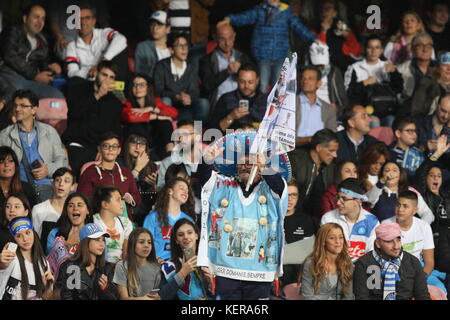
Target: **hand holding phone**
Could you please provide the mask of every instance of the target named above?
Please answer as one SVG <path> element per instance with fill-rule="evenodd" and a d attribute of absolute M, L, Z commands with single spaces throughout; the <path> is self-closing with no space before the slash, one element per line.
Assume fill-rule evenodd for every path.
<path fill-rule="evenodd" d="M 249 109 L 249 100 L 245 99 L 241 99 L 240 101 L 239 99 L 239 108 L 243 108 L 247 110 Z"/>
<path fill-rule="evenodd" d="M 14 253 L 16 252 L 17 248 L 18 247 L 16 243 L 9 242 L 8 245 L 7 250 Z"/>
<path fill-rule="evenodd" d="M 40 160 L 36 160 L 31 163 L 31 167 L 32 169 L 36 169 L 41 167 L 41 165 L 39 161 Z"/>

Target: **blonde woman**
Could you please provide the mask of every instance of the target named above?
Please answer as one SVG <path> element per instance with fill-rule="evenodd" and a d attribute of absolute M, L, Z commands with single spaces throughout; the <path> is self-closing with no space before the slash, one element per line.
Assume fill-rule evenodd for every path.
<path fill-rule="evenodd" d="M 354 296 L 352 290 L 352 280 L 353 266 L 350 258 L 348 254 L 348 249 L 342 227 L 335 223 L 329 223 L 321 226 L 318 232 L 315 240 L 313 253 L 306 259 L 301 279 L 301 293 L 305 300 L 352 300 Z"/>

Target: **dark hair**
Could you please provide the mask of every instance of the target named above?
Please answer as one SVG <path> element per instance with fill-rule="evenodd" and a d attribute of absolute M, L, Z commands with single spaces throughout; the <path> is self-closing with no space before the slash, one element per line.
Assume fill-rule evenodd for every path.
<path fill-rule="evenodd" d="M 79 6 L 80 10 L 90 10 L 94 19 L 96 16 L 96 10 L 95 6 L 94 6 L 88 1 L 83 1 Z"/>
<path fill-rule="evenodd" d="M 167 47 L 172 48 L 177 40 L 180 38 L 184 38 L 187 42 L 189 45 L 190 43 L 189 35 L 187 33 L 183 32 L 170 32 L 168 36 L 167 37 Z"/>
<path fill-rule="evenodd" d="M 338 193 L 340 189 L 347 189 L 359 194 L 364 194 L 366 191 L 363 184 L 359 179 L 353 178 L 347 178 L 339 183 L 337 186 Z"/>
<path fill-rule="evenodd" d="M 343 109 L 341 117 L 343 125 L 347 131 L 348 128 L 349 129 L 348 121 L 353 118 L 356 114 L 355 110 L 354 112 L 355 107 L 360 106 L 362 105 L 356 104 L 355 104 L 351 106 Z"/>
<path fill-rule="evenodd" d="M 413 201 L 416 207 L 418 204 L 418 197 L 416 193 L 410 190 L 405 190 L 407 191 L 403 191 L 398 194 L 397 201 L 401 198 L 407 199 Z"/>
<path fill-rule="evenodd" d="M 376 40 L 379 41 L 383 48 L 383 41 L 379 35 L 375 34 L 371 34 L 370 37 L 369 35 L 365 41 L 364 46 L 365 51 L 367 49 L 368 45 L 369 42 L 372 41 Z"/>
<path fill-rule="evenodd" d="M 58 169 L 53 173 L 52 178 L 54 180 L 59 177 L 61 177 L 68 173 L 72 176 L 72 184 L 76 183 L 75 182 L 75 178 L 74 174 L 72 170 L 66 167 L 62 167 Z"/>
<path fill-rule="evenodd" d="M 335 179 L 335 184 L 338 185 L 342 180 L 341 171 L 345 164 L 350 163 L 352 163 L 357 169 L 357 165 L 353 161 L 349 160 L 345 160 L 340 162 L 335 166 L 335 171 L 334 175 Z"/>
<path fill-rule="evenodd" d="M 241 71 L 254 71 L 258 78 L 259 74 L 257 67 L 252 63 L 245 63 L 243 64 L 242 64 L 238 71 L 238 76 Z"/>
<path fill-rule="evenodd" d="M 396 130 L 402 131 L 407 125 L 412 124 L 416 124 L 416 121 L 414 117 L 410 116 L 404 116 L 402 117 L 396 117 L 392 125 L 392 129 L 395 133 Z"/>
<path fill-rule="evenodd" d="M 23 188 L 22 183 L 20 179 L 20 165 L 16 154 L 13 149 L 7 146 L 0 146 L 0 161 L 4 161 L 8 155 L 12 155 L 11 156 L 15 164 L 15 172 L 11 180 L 10 186 L 10 190 L 14 193 L 23 192 Z"/>
<path fill-rule="evenodd" d="M 114 186 L 110 186 L 106 185 L 108 186 L 99 186 L 95 189 L 93 197 L 93 202 L 94 210 L 99 213 L 102 207 L 102 202 L 105 201 L 109 203 L 112 197 L 112 193 L 116 191 L 120 193 L 121 194 L 120 190 L 118 187 Z"/>
<path fill-rule="evenodd" d="M 57 232 L 57 236 L 61 236 L 67 240 L 69 234 L 72 228 L 72 225 L 67 212 L 69 202 L 74 198 L 79 197 L 83 200 L 87 207 L 88 213 L 85 219 L 85 224 L 92 223 L 93 221 L 93 213 L 91 205 L 88 198 L 84 194 L 80 192 L 75 192 L 70 194 L 65 201 L 62 212 L 59 218 L 56 223 L 55 228 L 59 228 L 59 231 Z"/>
<path fill-rule="evenodd" d="M 130 297 L 137 297 L 138 295 L 139 281 L 140 283 L 139 275 L 137 271 L 138 263 L 136 257 L 135 250 L 138 238 L 143 233 L 147 233 L 150 237 L 152 244 L 152 249 L 147 259 L 148 262 L 159 266 L 155 251 L 154 239 L 150 231 L 144 228 L 140 227 L 133 230 L 129 236 L 128 240 L 127 253 L 126 264 L 127 262 L 127 290 Z"/>
<path fill-rule="evenodd" d="M 180 173 L 186 175 L 184 176 L 189 176 L 185 164 L 181 163 L 180 164 L 172 163 L 167 169 L 164 177 L 165 183 L 177 177 Z"/>
<path fill-rule="evenodd" d="M 194 201 L 192 189 L 189 183 L 184 178 L 177 177 L 167 182 L 164 186 L 158 193 L 155 205 L 155 211 L 157 212 L 158 220 L 161 226 L 166 226 L 169 224 L 168 219 L 168 209 L 170 197 L 169 193 L 169 189 L 172 189 L 178 182 L 182 182 L 187 185 L 189 190 L 189 194 L 187 202 L 181 206 L 181 210 L 185 213 L 194 218 L 195 215 L 194 210 Z"/>
<path fill-rule="evenodd" d="M 19 199 L 22 203 L 26 211 L 27 210 L 28 210 L 28 214 L 24 217 L 21 218 L 27 218 L 31 220 L 32 218 L 32 208 L 25 194 L 19 192 L 17 193 L 12 193 L 7 196 L 4 202 L 2 215 L 0 215 L 0 226 L 5 227 L 3 228 L 8 228 L 10 222 L 7 221 L 6 214 L 6 206 L 9 199 L 13 197 Z"/>
<path fill-rule="evenodd" d="M 184 218 L 178 220 L 175 224 L 172 229 L 171 237 L 170 241 L 171 259 L 175 266 L 175 270 L 178 272 L 181 268 L 181 261 L 180 261 L 184 256 L 184 255 L 183 251 L 178 243 L 177 244 L 176 238 L 176 234 L 179 228 L 184 225 L 187 224 L 193 227 L 193 228 L 199 237 L 200 240 L 200 233 L 197 226 L 196 227 L 195 223 L 188 219 Z M 198 243 L 199 241 L 197 240 L 196 248 L 198 248 Z"/>
<path fill-rule="evenodd" d="M 39 240 L 39 236 L 34 229 L 32 231 L 34 236 L 33 245 L 31 249 L 31 256 L 35 281 L 35 289 L 37 298 L 42 298 L 45 288 L 44 284 L 42 280 L 42 276 L 41 269 L 45 271 L 48 269 L 48 263 L 45 257 L 45 255 Z M 29 288 L 30 286 L 29 282 L 29 278 L 25 264 L 25 259 L 19 247 L 16 253 L 19 263 L 21 275 L 21 295 L 23 300 L 27 300 Z M 25 217 L 17 217 L 11 220 L 10 225 L 14 223 L 18 220 Z"/>
<path fill-rule="evenodd" d="M 301 69 L 301 74 L 302 76 L 305 71 L 315 71 L 317 76 L 317 80 L 321 80 L 322 78 L 322 73 L 320 69 L 316 66 L 312 65 L 309 65 Z"/>
<path fill-rule="evenodd" d="M 115 62 L 111 60 L 104 60 L 100 62 L 97 67 L 98 72 L 105 68 L 109 69 L 114 72 L 114 73 L 116 76 L 118 72 L 118 68 Z"/>
<path fill-rule="evenodd" d="M 443 91 L 441 95 L 439 97 L 437 102 L 438 106 L 444 98 L 450 98 L 450 93 L 443 90 L 441 91 Z"/>
<path fill-rule="evenodd" d="M 338 138 L 336 134 L 331 130 L 327 128 L 326 128 L 316 132 L 312 137 L 310 144 L 312 149 L 316 149 L 314 148 L 318 145 L 321 145 L 326 147 L 328 146 L 330 142 L 334 141 L 338 142 Z"/>
<path fill-rule="evenodd" d="M 45 11 L 46 11 L 45 6 L 38 1 L 32 1 L 27 3 L 29 3 L 29 4 L 25 6 L 22 6 L 22 15 L 26 16 L 30 16 L 29 15 L 34 7 L 40 7 Z"/>
<path fill-rule="evenodd" d="M 108 131 L 103 133 L 102 133 L 99 138 L 98 145 L 99 147 L 105 141 L 112 139 L 117 139 L 119 143 L 120 146 L 122 142 L 121 139 L 121 137 L 116 133 L 112 131 Z"/>
<path fill-rule="evenodd" d="M 146 138 L 138 134 L 130 134 L 126 139 L 122 149 L 122 157 L 124 164 L 129 170 L 133 170 L 136 162 L 136 158 L 132 157 L 129 152 L 129 146 L 131 142 L 140 141 L 145 141 L 145 152 L 149 153 L 149 147 L 148 142 Z M 157 170 L 157 166 L 154 164 L 149 155 L 149 161 L 147 165 L 142 169 L 139 175 L 144 177 L 153 172 Z"/>
<path fill-rule="evenodd" d="M 448 9 L 450 9 L 449 3 L 447 1 L 443 0 L 434 0 L 436 1 L 431 1 L 431 3 L 428 7 L 427 11 L 430 13 L 431 13 L 435 10 L 437 6 L 447 6 Z"/>
<path fill-rule="evenodd" d="M 379 159 L 380 156 L 385 156 L 385 161 L 389 161 L 390 155 L 387 145 L 383 141 L 379 141 L 373 143 L 366 147 L 366 149 L 361 153 L 360 158 L 359 167 L 358 165 L 359 173 L 359 178 L 365 182 L 368 177 L 370 166 Z M 368 189 L 369 185 L 367 183 L 366 188 Z"/>
<path fill-rule="evenodd" d="M 38 107 L 39 105 L 39 99 L 38 97 L 33 91 L 29 90 L 25 90 L 19 89 L 21 90 L 17 90 L 13 93 L 12 100 L 14 102 L 16 98 L 23 99 L 28 99 L 30 103 L 33 107 Z"/>
<path fill-rule="evenodd" d="M 90 258 L 89 245 L 90 241 L 96 240 L 88 237 L 80 241 L 79 245 L 77 249 L 77 250 L 73 256 L 68 259 L 71 261 L 75 261 L 81 265 L 79 266 L 89 266 L 91 263 Z M 100 257 L 96 257 L 95 267 L 97 268 L 101 268 L 105 266 L 106 262 L 106 246 L 105 244 L 105 249 Z"/>
<path fill-rule="evenodd" d="M 147 93 L 145 97 L 145 106 L 151 105 L 155 105 L 154 98 L 154 86 L 150 77 L 145 74 L 141 73 L 137 73 L 133 74 L 129 83 L 127 93 L 128 98 L 134 108 L 140 108 L 140 106 L 137 101 L 133 94 L 133 83 L 136 78 L 142 78 L 146 81 L 147 85 Z"/>
<path fill-rule="evenodd" d="M 194 120 L 190 119 L 183 119 L 185 120 L 181 120 L 177 122 L 177 128 L 179 128 L 183 126 L 187 126 L 189 125 L 193 127 L 194 127 Z"/>
<path fill-rule="evenodd" d="M 380 171 L 379 176 L 381 178 L 383 174 L 384 168 L 389 164 L 394 164 L 399 168 L 400 176 L 398 186 L 398 193 L 408 190 L 408 180 L 407 175 L 405 171 L 400 165 L 393 161 L 387 161 L 383 166 Z"/>
<path fill-rule="evenodd" d="M 235 120 L 237 121 L 233 121 L 233 122 L 228 128 L 228 129 L 233 130 L 237 130 L 239 129 L 244 130 L 248 128 L 255 129 L 255 127 L 251 122 L 247 121 L 243 121 Z"/>

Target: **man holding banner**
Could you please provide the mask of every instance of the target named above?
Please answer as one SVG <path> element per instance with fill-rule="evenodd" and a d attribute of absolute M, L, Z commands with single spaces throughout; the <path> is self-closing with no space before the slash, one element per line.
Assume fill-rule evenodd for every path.
<path fill-rule="evenodd" d="M 270 94 L 266 113 L 258 133 L 243 133 L 227 135 L 208 147 L 204 156 L 204 163 L 200 164 L 197 172 L 199 181 L 202 186 L 202 227 L 198 258 L 198 265 L 208 267 L 215 276 L 216 295 L 218 299 L 229 300 L 252 300 L 269 298 L 272 282 L 282 275 L 282 255 L 284 240 L 283 224 L 287 206 L 287 187 L 286 182 L 291 176 L 289 160 L 285 152 L 295 147 L 295 83 L 296 55 L 292 62 L 286 59 L 281 71 L 282 75 Z"/>

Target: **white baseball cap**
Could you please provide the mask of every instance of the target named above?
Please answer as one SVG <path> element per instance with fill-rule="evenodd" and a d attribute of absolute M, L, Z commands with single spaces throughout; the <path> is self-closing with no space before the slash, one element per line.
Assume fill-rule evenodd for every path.
<path fill-rule="evenodd" d="M 167 14 L 165 11 L 157 10 L 159 11 L 155 11 L 151 16 L 149 20 L 154 20 L 160 23 L 161 24 L 166 25 L 167 23 Z"/>
<path fill-rule="evenodd" d="M 310 55 L 311 63 L 314 65 L 328 65 L 329 63 L 329 48 L 327 45 L 314 42 L 310 47 L 309 51 Z"/>

